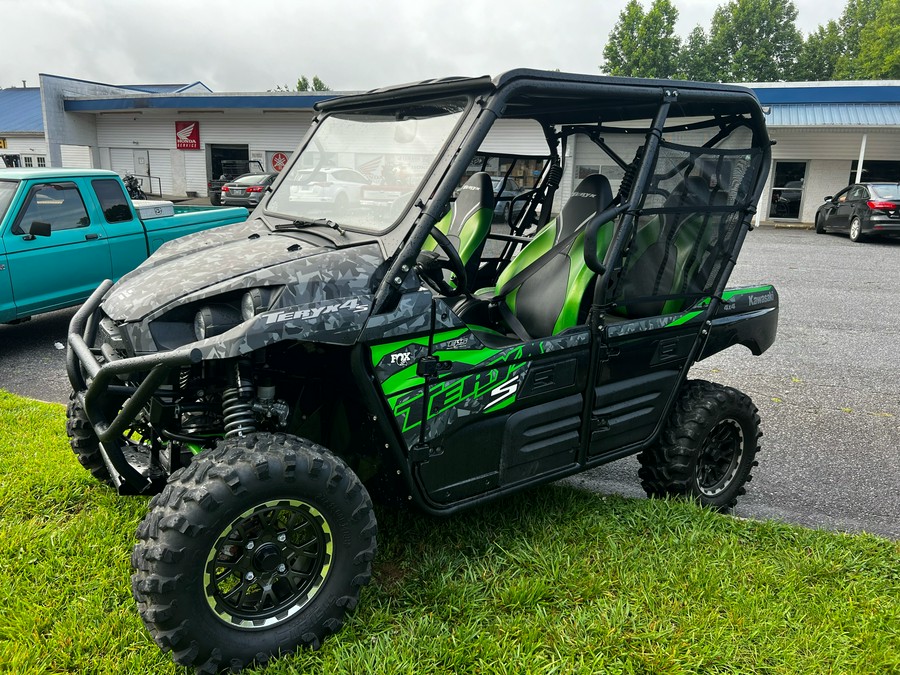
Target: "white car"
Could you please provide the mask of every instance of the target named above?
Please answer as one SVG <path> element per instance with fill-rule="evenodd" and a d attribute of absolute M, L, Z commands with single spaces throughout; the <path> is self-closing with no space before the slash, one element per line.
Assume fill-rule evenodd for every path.
<path fill-rule="evenodd" d="M 327 204 L 332 205 L 335 212 L 342 212 L 349 208 L 358 207 L 363 187 L 369 185 L 370 181 L 361 173 L 355 170 L 346 168 L 325 168 L 313 170 L 302 170 L 299 174 L 297 182 L 290 187 L 291 201 L 315 204 Z"/>

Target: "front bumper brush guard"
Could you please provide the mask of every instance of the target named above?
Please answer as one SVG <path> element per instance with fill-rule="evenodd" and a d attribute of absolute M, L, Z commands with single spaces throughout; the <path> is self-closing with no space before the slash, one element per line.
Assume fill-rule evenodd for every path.
<path fill-rule="evenodd" d="M 149 491 L 153 485 L 152 480 L 138 471 L 125 457 L 123 435 L 173 369 L 198 362 L 202 359 L 200 350 L 188 347 L 141 356 L 111 360 L 112 352 L 88 347 L 96 335 L 99 318 L 98 310 L 103 297 L 114 282 L 105 280 L 75 314 L 70 322 L 67 340 L 66 366 L 68 378 L 73 388 L 75 401 L 82 407 L 100 442 L 100 452 L 113 483 L 120 494 L 140 494 Z M 111 384 L 120 376 L 137 374 L 148 372 L 139 386 L 127 388 Z M 108 419 L 112 393 L 129 396 L 112 420 Z M 101 365 L 97 355 L 102 355 L 107 362 Z"/>

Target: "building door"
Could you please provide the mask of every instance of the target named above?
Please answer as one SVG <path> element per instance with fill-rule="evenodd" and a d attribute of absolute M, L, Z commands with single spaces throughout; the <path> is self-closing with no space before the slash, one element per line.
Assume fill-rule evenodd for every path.
<path fill-rule="evenodd" d="M 140 180 L 142 190 L 148 194 L 152 192 L 150 181 L 149 150 L 133 150 L 134 175 Z"/>
<path fill-rule="evenodd" d="M 229 179 L 235 177 L 235 172 L 238 174 L 243 173 L 247 170 L 249 159 L 249 145 L 217 144 L 207 144 L 208 176 L 210 180 L 218 180 L 223 174 Z"/>
<path fill-rule="evenodd" d="M 800 161 L 775 161 L 773 183 L 770 207 L 768 217 L 775 219 L 792 219 L 799 220 L 800 218 L 807 163 Z"/>

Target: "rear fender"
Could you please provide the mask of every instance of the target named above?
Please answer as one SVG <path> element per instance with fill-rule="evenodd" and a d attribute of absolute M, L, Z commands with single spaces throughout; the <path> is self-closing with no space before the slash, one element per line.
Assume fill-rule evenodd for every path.
<path fill-rule="evenodd" d="M 753 355 L 759 355 L 766 351 L 774 342 L 777 331 L 779 308 L 778 294 L 774 286 L 759 286 L 726 290 L 723 298 L 711 320 L 710 334 L 698 359 L 699 361 L 734 345 L 742 345 L 750 349 Z"/>

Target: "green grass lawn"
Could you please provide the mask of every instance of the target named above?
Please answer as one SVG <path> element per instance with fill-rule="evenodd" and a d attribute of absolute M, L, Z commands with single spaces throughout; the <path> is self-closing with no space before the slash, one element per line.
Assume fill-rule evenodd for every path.
<path fill-rule="evenodd" d="M 770 523 L 740 521 L 682 503 L 606 497 L 551 485 L 445 521 L 379 509 L 380 537 L 373 584 L 363 591 L 360 607 L 344 629 L 316 652 L 306 651 L 248 673 L 333 673 L 900 673 L 900 544 L 871 536 L 850 536 Z M 129 592 L 129 558 L 134 531 L 146 508 L 146 498 L 119 497 L 93 480 L 68 449 L 62 407 L 0 394 L 0 673 L 183 673 L 160 652 L 144 630 Z"/>

